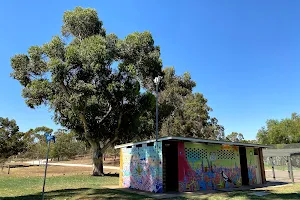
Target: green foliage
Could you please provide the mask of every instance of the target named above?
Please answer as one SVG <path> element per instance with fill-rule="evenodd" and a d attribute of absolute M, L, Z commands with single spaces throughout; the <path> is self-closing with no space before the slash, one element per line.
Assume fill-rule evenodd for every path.
<path fill-rule="evenodd" d="M 76 38 L 83 39 L 93 35 L 105 35 L 105 31 L 102 26 L 102 21 L 98 19 L 97 11 L 91 8 L 85 9 L 81 7 L 77 7 L 72 11 L 66 11 L 64 14 L 63 19 L 62 34 L 66 36 L 71 35 Z"/>
<path fill-rule="evenodd" d="M 187 72 L 182 76 L 176 76 L 174 67 L 164 68 L 164 78 L 162 82 L 162 89 L 159 98 L 159 104 L 161 127 L 160 134 L 163 136 L 175 135 L 173 136 L 196 137 L 206 139 L 221 139 L 224 134 L 224 128 L 217 124 L 217 119 L 209 117 L 209 112 L 213 110 L 207 105 L 207 101 L 201 93 L 193 93 L 192 89 L 197 85 L 191 78 L 190 74 Z"/>
<path fill-rule="evenodd" d="M 292 113 L 291 118 L 286 118 L 281 120 L 277 120 L 271 119 L 272 120 L 267 120 L 266 125 L 266 127 L 263 127 L 258 131 L 257 136 L 259 143 L 264 144 L 284 144 L 299 143 L 300 141 L 300 116 L 296 113 Z"/>
<path fill-rule="evenodd" d="M 25 158 L 36 159 L 44 159 L 46 155 L 47 150 L 47 146 L 46 139 L 44 135 L 45 133 L 49 133 L 49 134 L 53 132 L 53 130 L 47 127 L 43 126 L 32 129 L 31 129 L 24 134 L 24 139 L 26 146 L 26 151 L 21 155 L 20 156 Z"/>
<path fill-rule="evenodd" d="M 153 80 L 157 75 L 162 75 L 160 53 L 160 48 L 154 45 L 154 41 L 150 32 L 135 32 L 129 35 L 123 40 L 119 39 L 113 34 L 106 34 L 105 30 L 94 9 L 86 9 L 78 7 L 71 11 L 64 12 L 62 30 L 63 36 L 71 36 L 71 42 L 65 43 L 63 37 L 55 36 L 50 42 L 43 45 L 30 47 L 27 54 L 15 55 L 11 60 L 11 65 L 13 69 L 11 76 L 19 81 L 23 87 L 23 96 L 27 105 L 32 108 L 42 105 L 49 106 L 55 113 L 54 120 L 65 128 L 75 131 L 79 138 L 88 141 L 95 152 L 93 154 L 95 159 L 99 159 L 108 147 L 118 141 L 128 141 L 138 137 L 146 137 L 154 133 L 150 129 L 152 118 L 148 123 L 146 119 L 154 105 L 151 91 L 154 87 Z M 139 92 L 141 87 L 145 89 L 144 93 Z M 115 70 L 112 66 L 118 65 Z"/>
<path fill-rule="evenodd" d="M 244 140 L 244 137 L 242 133 L 232 132 L 232 133 L 226 136 L 226 140 L 233 142 L 242 142 L 243 140 L 246 144 L 246 140 L 245 142 Z"/>
<path fill-rule="evenodd" d="M 242 143 L 254 144 L 258 144 L 258 141 L 256 140 L 248 140 L 242 139 L 244 140 L 238 141 Z"/>
<path fill-rule="evenodd" d="M 9 120 L 8 118 L 4 118 L 0 117 L 0 163 L 4 163 L 10 156 L 16 155 L 21 152 L 25 150 L 25 146 L 24 139 L 23 140 L 24 133 L 20 132 L 15 120 Z"/>
<path fill-rule="evenodd" d="M 161 64 L 159 47 L 154 46 L 154 40 L 149 32 L 140 33 L 136 32 L 127 36 L 124 40 L 118 39 L 116 35 L 112 34 L 107 35 L 94 9 L 86 9 L 78 7 L 71 11 L 66 11 L 63 18 L 62 32 L 64 36 L 71 35 L 73 40 L 67 45 L 60 36 L 53 37 L 51 41 L 41 46 L 33 46 L 29 48 L 28 55 L 23 54 L 14 56 L 11 60 L 13 71 L 12 76 L 24 86 L 23 95 L 28 106 L 33 108 L 43 104 L 49 105 L 55 112 L 55 121 L 68 128 L 74 130 L 84 138 L 105 145 L 108 140 L 127 139 L 135 137 L 140 121 L 138 120 L 147 110 L 153 106 L 151 93 L 140 94 L 140 84 L 148 89 L 154 88 L 152 79 L 161 73 Z M 112 63 L 118 63 L 118 70 L 112 70 Z M 135 124 L 128 126 L 128 121 Z"/>
<path fill-rule="evenodd" d="M 77 140 L 74 132 L 70 132 L 64 129 L 60 129 L 54 132 L 56 139 L 56 143 L 50 143 L 50 149 L 49 158 L 54 159 L 61 160 L 66 159 L 70 159 L 77 155 L 81 155 L 86 154 L 88 150 L 84 141 Z M 19 156 L 23 158 L 36 159 L 44 159 L 46 155 L 47 150 L 47 146 L 46 139 L 43 133 L 52 133 L 53 130 L 44 126 L 38 127 L 34 129 L 30 129 L 29 131 L 24 134 L 24 140 L 26 144 L 26 151 Z"/>
<path fill-rule="evenodd" d="M 54 133 L 56 138 L 56 143 L 52 144 L 50 154 L 50 158 L 57 158 L 57 160 L 61 160 L 74 158 L 77 155 L 83 155 L 87 153 L 86 146 L 84 142 L 83 141 L 79 141 L 77 140 L 75 135 L 73 132 L 69 132 L 69 133 L 65 130 L 58 130 L 58 131 Z"/>

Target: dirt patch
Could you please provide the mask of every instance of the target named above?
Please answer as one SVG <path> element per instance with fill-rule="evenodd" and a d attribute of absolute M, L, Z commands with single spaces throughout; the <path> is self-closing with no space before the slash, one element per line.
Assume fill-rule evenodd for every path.
<path fill-rule="evenodd" d="M 275 170 L 275 180 L 280 181 L 287 182 L 291 182 L 291 179 L 289 177 L 288 171 L 279 170 Z M 274 179 L 273 180 L 273 175 L 272 170 L 266 170 L 265 172 L 267 181 L 273 181 Z M 300 183 L 300 171 L 296 170 L 294 172 L 293 170 L 294 180 L 294 181 Z"/>

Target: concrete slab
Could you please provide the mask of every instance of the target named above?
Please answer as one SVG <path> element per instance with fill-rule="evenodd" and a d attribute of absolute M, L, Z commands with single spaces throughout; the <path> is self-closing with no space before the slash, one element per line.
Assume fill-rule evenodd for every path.
<path fill-rule="evenodd" d="M 177 192 L 157 193 L 148 192 L 135 189 L 125 188 L 123 188 L 117 185 L 106 186 L 104 187 L 110 189 L 114 189 L 125 192 L 137 194 L 157 199 L 167 199 L 179 197 L 195 197 L 201 195 L 208 196 L 211 194 L 219 193 L 223 192 L 244 191 L 253 191 L 253 194 L 256 193 L 259 195 L 265 194 L 264 191 L 254 191 L 257 189 L 261 190 L 268 187 L 281 186 L 289 183 L 281 182 L 268 182 L 265 184 L 254 185 L 248 186 L 243 186 L 235 188 L 231 188 L 214 190 L 205 191 L 185 192 L 181 193 Z"/>
<path fill-rule="evenodd" d="M 280 186 L 288 184 L 289 183 L 283 182 L 278 182 L 272 181 L 274 182 L 268 182 L 264 184 L 247 185 L 246 187 L 246 185 L 239 187 L 232 188 L 228 188 L 218 189 L 218 191 L 226 192 L 241 191 L 254 190 L 260 188 L 264 188 L 272 186 Z"/>
<path fill-rule="evenodd" d="M 260 197 L 265 196 L 271 193 L 263 191 L 261 191 L 259 192 L 255 192 L 248 194 L 250 195 L 259 196 Z"/>
<path fill-rule="evenodd" d="M 157 199 L 166 199 L 178 197 L 182 194 L 180 193 L 155 193 L 149 192 L 133 189 L 127 188 L 123 188 L 117 185 L 114 185 L 110 186 L 105 186 L 105 188 L 111 189 L 115 189 L 121 191 L 129 193 L 132 193 L 149 197 Z"/>
<path fill-rule="evenodd" d="M 288 172 L 287 170 L 280 170 L 276 169 L 276 166 L 275 168 L 275 178 L 276 176 L 275 180 L 273 179 L 273 175 L 272 170 L 265 170 L 266 177 L 267 181 L 280 181 L 287 182 L 291 182 L 291 178 L 290 180 Z M 300 170 L 295 170 L 293 169 L 294 180 L 296 183 L 300 183 Z"/>

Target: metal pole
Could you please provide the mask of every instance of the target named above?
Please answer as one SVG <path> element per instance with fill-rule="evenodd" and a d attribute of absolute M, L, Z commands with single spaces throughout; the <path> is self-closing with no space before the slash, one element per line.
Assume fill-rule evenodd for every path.
<path fill-rule="evenodd" d="M 50 146 L 50 141 L 48 141 L 48 147 L 46 157 L 46 162 L 44 175 L 44 179 L 42 193 L 42 200 L 44 200 L 44 194 L 46 181 L 46 177 L 48 162 L 48 157 Z"/>
<path fill-rule="evenodd" d="M 157 83 L 156 84 L 156 143 L 158 140 L 158 86 L 159 82 Z"/>

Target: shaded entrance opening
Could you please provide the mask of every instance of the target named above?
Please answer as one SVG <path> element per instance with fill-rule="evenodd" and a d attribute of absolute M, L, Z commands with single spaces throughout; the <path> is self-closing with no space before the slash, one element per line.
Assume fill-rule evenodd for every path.
<path fill-rule="evenodd" d="M 164 187 L 166 192 L 173 191 L 178 191 L 178 147 L 177 142 L 168 141 L 163 143 L 163 150 L 164 158 L 163 162 L 164 168 Z"/>
<path fill-rule="evenodd" d="M 246 148 L 240 146 L 239 149 L 240 159 L 241 173 L 242 181 L 242 185 L 249 185 L 249 181 L 248 170 L 247 163 Z"/>

